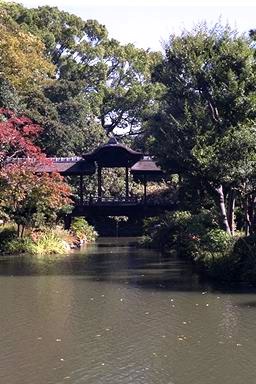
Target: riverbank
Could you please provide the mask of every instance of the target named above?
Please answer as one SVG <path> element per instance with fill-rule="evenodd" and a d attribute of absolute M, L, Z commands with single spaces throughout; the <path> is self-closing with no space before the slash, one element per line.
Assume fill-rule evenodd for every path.
<path fill-rule="evenodd" d="M 64 230 L 62 226 L 56 226 L 52 228 L 30 228 L 25 231 L 21 237 L 15 225 L 11 224 L 4 226 L 0 229 L 0 254 L 10 255 L 19 254 L 44 255 L 60 255 L 69 253 L 72 249 L 79 248 L 83 245 L 92 242 L 96 240 L 97 234 L 93 227 L 88 224 L 84 219 L 78 218 L 72 222 L 70 230 Z"/>
<path fill-rule="evenodd" d="M 145 226 L 145 235 L 141 245 L 161 250 L 165 254 L 175 253 L 179 258 L 189 260 L 192 262 L 198 272 L 206 278 L 226 282 L 248 282 L 252 284 L 256 284 L 256 235 L 245 236 L 239 232 L 233 237 L 218 227 L 217 222 L 212 216 L 210 212 L 206 210 L 194 215 L 186 211 L 178 211 L 160 216 L 160 217 L 148 220 Z"/>

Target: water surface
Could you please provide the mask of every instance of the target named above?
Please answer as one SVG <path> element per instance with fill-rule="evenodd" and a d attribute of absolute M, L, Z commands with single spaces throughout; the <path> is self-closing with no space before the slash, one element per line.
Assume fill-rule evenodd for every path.
<path fill-rule="evenodd" d="M 132 239 L 103 239 L 79 253 L 52 262 L 38 261 L 23 257 L 0 260 L 0 384 L 59 384 L 63 383 L 82 384 L 215 384 L 256 384 L 256 292 L 251 289 L 215 288 L 201 283 L 188 264 L 174 259 L 169 260 L 156 252 L 134 248 Z"/>

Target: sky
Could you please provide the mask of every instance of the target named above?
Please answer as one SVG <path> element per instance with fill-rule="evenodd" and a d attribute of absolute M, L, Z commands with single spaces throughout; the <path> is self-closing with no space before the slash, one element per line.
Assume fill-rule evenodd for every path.
<path fill-rule="evenodd" d="M 122 43 L 132 43 L 139 47 L 154 50 L 161 50 L 164 42 L 168 40 L 171 33 L 180 34 L 183 29 L 190 30 L 196 25 L 201 22 L 206 21 L 209 26 L 213 26 L 216 22 L 221 21 L 222 25 L 228 23 L 232 28 L 237 30 L 242 33 L 246 33 L 251 29 L 256 29 L 256 9 L 255 0 L 189 0 L 99 0 L 20 0 L 14 2 L 18 2 L 28 7 L 35 7 L 45 5 L 57 6 L 61 9 L 77 15 L 84 19 L 95 19 L 106 26 L 109 36 L 116 39 Z"/>

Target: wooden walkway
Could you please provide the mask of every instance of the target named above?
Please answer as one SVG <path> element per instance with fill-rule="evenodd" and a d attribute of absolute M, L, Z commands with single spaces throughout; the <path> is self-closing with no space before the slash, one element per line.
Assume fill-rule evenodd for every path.
<path fill-rule="evenodd" d="M 89 198 L 91 199 L 87 199 L 82 202 L 75 204 L 74 208 L 72 212 L 72 216 L 115 216 L 142 217 L 153 216 L 157 215 L 166 210 L 171 211 L 177 208 L 175 202 L 163 202 L 159 200 L 150 198 L 146 200 L 133 197 L 123 198 L 116 198 L 100 197 L 102 198 L 94 197 Z"/>

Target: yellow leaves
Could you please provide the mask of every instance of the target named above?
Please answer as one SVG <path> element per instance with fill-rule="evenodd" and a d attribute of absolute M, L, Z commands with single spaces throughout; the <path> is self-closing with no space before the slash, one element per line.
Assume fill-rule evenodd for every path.
<path fill-rule="evenodd" d="M 24 32 L 19 28 L 10 28 L 0 23 L 0 75 L 11 82 L 16 88 L 22 90 L 30 88 L 34 85 L 47 80 L 49 77 L 54 75 L 54 66 L 49 62 L 48 62 L 44 56 L 44 45 L 38 38 L 29 33 Z"/>

